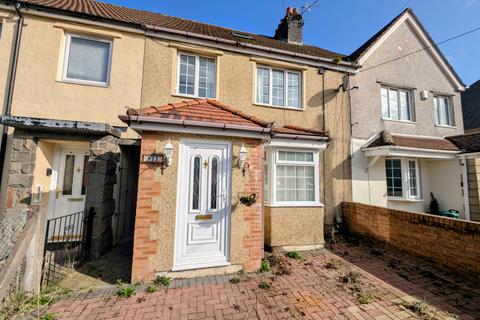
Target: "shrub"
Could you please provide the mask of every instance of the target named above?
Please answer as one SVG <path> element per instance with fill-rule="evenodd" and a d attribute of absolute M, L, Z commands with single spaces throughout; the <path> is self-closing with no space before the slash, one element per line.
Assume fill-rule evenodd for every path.
<path fill-rule="evenodd" d="M 431 199 L 429 206 L 429 209 L 430 213 L 437 215 L 439 214 L 440 210 L 438 201 L 434 196 L 432 192 L 430 193 Z"/>

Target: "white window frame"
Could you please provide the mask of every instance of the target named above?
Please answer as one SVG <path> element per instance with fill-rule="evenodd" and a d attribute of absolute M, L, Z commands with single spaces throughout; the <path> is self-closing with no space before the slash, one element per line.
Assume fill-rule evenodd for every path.
<path fill-rule="evenodd" d="M 255 85 L 254 100 L 256 105 L 280 108 L 284 109 L 299 110 L 303 110 L 303 76 L 301 71 L 291 69 L 287 69 L 272 67 L 265 65 L 256 65 L 255 70 Z M 264 103 L 257 100 L 258 80 L 257 74 L 258 72 L 258 68 L 269 69 L 269 103 Z M 283 106 L 273 104 L 273 70 L 284 71 L 284 102 L 285 102 Z M 288 73 L 298 74 L 299 78 L 299 107 L 294 107 L 288 106 Z"/>
<path fill-rule="evenodd" d="M 62 81 L 71 83 L 91 85 L 100 86 L 109 86 L 112 61 L 113 40 L 106 39 L 88 36 L 78 34 L 70 33 L 66 33 L 65 47 L 64 60 L 62 74 Z M 107 70 L 107 77 L 106 82 L 88 80 L 84 80 L 75 78 L 71 78 L 67 77 L 68 66 L 69 60 L 69 56 L 71 44 L 71 37 L 77 38 L 100 42 L 107 43 L 109 44 L 109 52 Z"/>
<path fill-rule="evenodd" d="M 217 71 L 217 59 L 214 57 L 196 54 L 188 52 L 182 52 L 178 52 L 177 57 L 177 77 L 175 89 L 175 94 L 179 96 L 189 97 L 190 98 L 211 99 L 216 100 L 218 95 L 217 90 L 218 92 L 217 82 L 218 78 Z M 200 58 L 210 59 L 215 61 L 215 70 L 214 68 L 215 81 L 214 85 L 215 91 L 215 96 L 211 98 L 203 97 L 199 97 L 199 90 L 200 68 L 200 61 L 199 63 Z M 180 72 L 181 56 L 183 55 L 193 57 L 195 58 L 195 71 L 194 90 L 194 94 L 191 95 L 186 93 L 180 93 L 179 89 L 180 87 Z"/>
<path fill-rule="evenodd" d="M 393 121 L 410 122 L 415 122 L 415 117 L 413 103 L 413 90 L 406 89 L 390 86 L 386 86 L 382 85 L 380 89 L 381 116 L 383 120 Z M 390 93 L 391 89 L 397 91 L 397 106 L 399 113 L 399 119 L 391 118 L 390 97 Z M 401 110 L 400 96 L 400 92 L 405 92 L 407 95 L 407 100 L 410 118 L 411 119 L 403 119 L 401 118 L 403 114 Z M 387 90 L 387 94 L 388 112 L 389 116 L 384 118 L 383 111 L 383 105 L 382 96 L 381 92 L 383 88 Z"/>
<path fill-rule="evenodd" d="M 438 126 L 449 127 L 453 127 L 455 126 L 454 115 L 453 110 L 452 99 L 450 96 L 444 95 L 437 95 L 437 94 L 433 96 L 434 116 L 435 125 Z M 449 117 L 450 123 L 444 124 L 446 123 L 442 123 L 444 114 L 444 110 L 440 107 L 439 103 L 439 99 L 445 99 L 448 105 L 447 104 L 449 115 Z M 437 117 L 435 109 L 435 103 L 437 103 L 437 108 L 439 112 L 438 117 L 438 122 L 436 121 Z"/>
<path fill-rule="evenodd" d="M 306 149 L 300 148 L 278 147 L 267 147 L 266 158 L 268 169 L 268 181 L 269 185 L 265 188 L 269 194 L 265 198 L 270 200 L 266 203 L 268 206 L 289 207 L 315 207 L 319 206 L 322 207 L 323 205 L 320 201 L 320 188 L 319 165 L 319 149 Z M 314 169 L 314 201 L 276 201 L 276 178 L 277 164 L 289 165 L 312 166 Z M 313 154 L 313 161 L 310 165 L 310 162 L 286 161 L 277 160 L 279 151 L 296 152 L 307 152 Z"/>
<path fill-rule="evenodd" d="M 387 199 L 392 200 L 422 200 L 422 193 L 420 179 L 420 168 L 418 159 L 413 158 L 391 157 L 386 157 L 385 160 L 400 160 L 401 162 L 402 189 L 403 197 L 388 196 L 388 186 L 387 189 Z M 411 196 L 410 185 L 410 178 L 411 180 L 408 163 L 412 161 L 415 162 L 416 170 L 416 182 L 417 196 Z M 387 176 L 385 176 L 385 182 L 387 182 Z M 385 175 L 386 173 L 386 167 L 385 169 Z"/>

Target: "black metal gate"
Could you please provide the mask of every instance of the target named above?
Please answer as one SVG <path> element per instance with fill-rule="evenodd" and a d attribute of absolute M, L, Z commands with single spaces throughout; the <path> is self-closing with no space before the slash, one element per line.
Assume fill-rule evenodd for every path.
<path fill-rule="evenodd" d="M 41 284 L 47 287 L 61 280 L 67 270 L 73 268 L 77 268 L 90 257 L 91 238 L 93 225 L 93 218 L 95 214 L 94 208 L 91 209 L 48 220 L 47 224 L 44 249 Z"/>

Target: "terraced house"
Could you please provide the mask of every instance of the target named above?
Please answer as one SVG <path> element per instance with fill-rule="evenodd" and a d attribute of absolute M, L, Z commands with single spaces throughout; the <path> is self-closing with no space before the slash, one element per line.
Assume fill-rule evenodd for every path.
<path fill-rule="evenodd" d="M 7 89 L 0 91 L 4 102 L 3 123 L 2 225 L 13 231 L 4 255 L 4 265 L 15 266 L 15 256 L 22 252 L 37 259 L 26 259 L 25 280 L 38 274 L 45 239 L 47 249 L 67 241 L 71 247 L 87 242 L 90 255 L 99 256 L 115 244 L 133 238 L 132 280 L 151 280 L 157 273 L 172 272 L 184 276 L 257 269 L 265 247 L 302 250 L 321 247 L 324 242 L 324 225 L 331 226 L 342 202 L 351 198 L 349 151 L 350 134 L 348 75 L 357 71 L 356 63 L 342 61 L 342 55 L 303 43 L 303 19 L 297 10 L 289 8 L 277 27 L 272 25 L 272 36 L 262 36 L 153 13 L 120 7 L 91 0 L 29 0 L 25 1 L 0 1 L 1 57 L 11 57 L 0 61 L 0 82 Z"/>

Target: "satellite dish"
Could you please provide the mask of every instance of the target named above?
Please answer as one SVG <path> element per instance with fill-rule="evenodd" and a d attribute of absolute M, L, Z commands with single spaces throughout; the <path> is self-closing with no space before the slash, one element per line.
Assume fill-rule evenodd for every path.
<path fill-rule="evenodd" d="M 342 86 L 341 84 L 342 89 L 344 92 L 348 90 L 349 84 L 349 76 L 347 75 L 345 75 L 342 80 Z"/>

